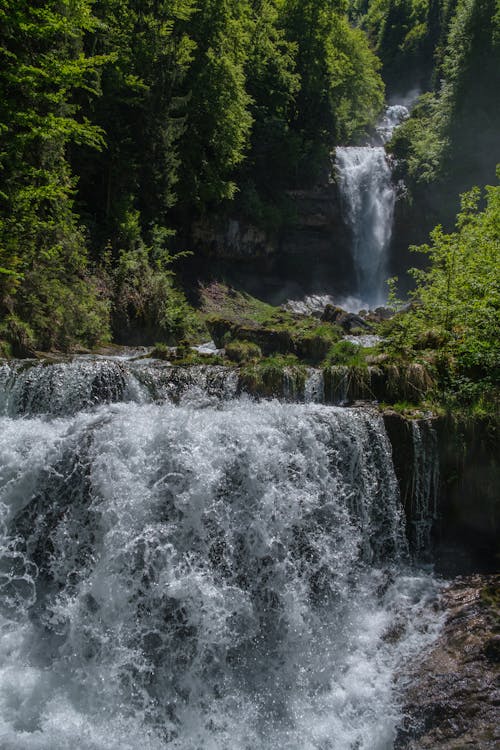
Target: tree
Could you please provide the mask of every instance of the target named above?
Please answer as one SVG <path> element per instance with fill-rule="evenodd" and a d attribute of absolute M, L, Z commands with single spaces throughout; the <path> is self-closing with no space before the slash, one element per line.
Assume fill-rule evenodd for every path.
<path fill-rule="evenodd" d="M 194 58 L 185 81 L 189 99 L 185 130 L 180 143 L 181 163 L 179 193 L 184 210 L 194 204 L 201 211 L 209 204 L 233 198 L 237 189 L 234 179 L 235 168 L 242 162 L 247 152 L 253 119 L 250 110 L 251 98 L 246 89 L 245 68 L 251 29 L 250 4 L 245 0 L 206 0 L 193 16 L 190 26 L 190 34 L 196 44 Z"/>
<path fill-rule="evenodd" d="M 75 339 L 91 341 L 107 333 L 107 305 L 100 302 L 96 284 L 88 275 L 84 238 L 75 213 L 73 200 L 75 181 L 67 160 L 67 148 L 72 141 L 99 150 L 103 144 L 102 132 L 80 116 L 74 97 L 76 90 L 93 90 L 101 59 L 83 54 L 83 37 L 95 24 L 89 0 L 32 2 L 5 0 L 0 7 L 0 89 L 0 172 L 3 180 L 0 198 L 0 305 L 7 335 L 30 339 L 39 346 L 65 346 Z M 22 322 L 29 320 L 33 335 Z"/>
<path fill-rule="evenodd" d="M 297 69 L 301 82 L 292 125 L 303 136 L 305 143 L 320 143 L 331 149 L 335 143 L 348 141 L 361 133 L 376 117 L 383 105 L 383 83 L 378 73 L 379 63 L 369 48 L 365 35 L 361 31 L 351 28 L 346 15 L 347 5 L 341 0 L 286 0 L 284 12 L 287 37 L 297 45 Z"/>

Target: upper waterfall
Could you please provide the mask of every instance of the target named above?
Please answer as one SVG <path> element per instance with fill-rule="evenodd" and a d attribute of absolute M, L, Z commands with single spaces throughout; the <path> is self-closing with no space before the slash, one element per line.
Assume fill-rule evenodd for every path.
<path fill-rule="evenodd" d="M 392 180 L 391 170 L 383 144 L 389 140 L 396 126 L 408 116 L 408 109 L 402 105 L 389 106 L 377 127 L 375 139 L 380 145 L 341 147 L 336 148 L 336 162 L 339 186 L 345 218 L 350 227 L 352 235 L 352 253 L 358 286 L 353 292 L 357 307 L 375 307 L 386 302 L 385 282 L 388 274 L 388 252 L 391 239 L 396 190 Z"/>

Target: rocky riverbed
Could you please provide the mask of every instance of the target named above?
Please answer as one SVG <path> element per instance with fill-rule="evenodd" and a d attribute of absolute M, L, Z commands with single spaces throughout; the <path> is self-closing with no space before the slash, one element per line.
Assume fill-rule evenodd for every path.
<path fill-rule="evenodd" d="M 444 591 L 442 603 L 446 618 L 442 634 L 430 652 L 401 677 L 401 683 L 405 685 L 405 721 L 395 745 L 396 750 L 479 750 L 493 750 L 500 747 L 500 575 L 474 575 L 454 579 Z"/>

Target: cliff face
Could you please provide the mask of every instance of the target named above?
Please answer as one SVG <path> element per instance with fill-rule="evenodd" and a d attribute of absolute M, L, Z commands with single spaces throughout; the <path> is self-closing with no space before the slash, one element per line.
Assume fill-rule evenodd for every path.
<path fill-rule="evenodd" d="M 406 513 L 410 540 L 417 554 L 430 552 L 437 571 L 446 577 L 475 572 L 494 572 L 498 566 L 500 529 L 500 501 L 498 495 L 498 479 L 500 468 L 497 433 L 486 420 L 480 419 L 466 421 L 450 418 L 409 420 L 389 410 L 384 416 L 387 431 L 392 445 L 394 464 Z M 427 518 L 432 517 L 432 525 L 427 528 L 421 526 L 427 512 Z"/>
<path fill-rule="evenodd" d="M 213 269 L 221 269 L 226 277 L 238 277 L 243 287 L 252 292 L 252 287 L 245 284 L 245 275 L 260 277 L 259 296 L 268 296 L 266 283 L 279 292 L 272 300 L 279 304 L 295 294 L 322 293 L 346 293 L 354 279 L 355 273 L 350 250 L 351 242 L 349 231 L 342 219 L 338 189 L 334 181 L 326 181 L 308 190 L 297 190 L 288 192 L 291 219 L 278 229 L 268 230 L 255 226 L 242 217 L 207 217 L 199 220 L 190 227 L 190 234 L 185 243 L 194 253 L 200 269 L 208 265 Z"/>
<path fill-rule="evenodd" d="M 467 421 L 456 419 L 440 419 L 436 425 L 439 447 L 439 457 L 442 477 L 440 487 L 440 512 L 435 531 L 435 554 L 437 565 L 451 575 L 473 572 L 479 570 L 490 572 L 497 571 L 500 555 L 500 499 L 498 489 L 500 473 L 500 458 L 498 425 L 485 418 L 475 418 Z"/>

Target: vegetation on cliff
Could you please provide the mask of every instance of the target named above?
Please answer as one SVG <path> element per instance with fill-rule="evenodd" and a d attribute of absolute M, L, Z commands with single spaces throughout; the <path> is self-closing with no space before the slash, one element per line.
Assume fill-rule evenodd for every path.
<path fill-rule="evenodd" d="M 439 225 L 432 233 L 430 244 L 412 249 L 425 253 L 429 261 L 425 270 L 416 269 L 412 271 L 416 284 L 411 294 L 412 302 L 409 309 L 395 316 L 389 323 L 387 345 L 393 351 L 407 358 L 424 357 L 434 367 L 441 390 L 440 398 L 444 401 L 455 400 L 491 412 L 499 409 L 500 362 L 499 321 L 500 317 L 500 186 L 486 187 L 485 207 L 480 211 L 480 191 L 476 188 L 462 196 L 462 209 L 457 218 L 456 231 L 446 234 Z M 392 301 L 398 307 L 397 299 Z"/>
<path fill-rule="evenodd" d="M 412 111 L 411 117 L 395 133 L 389 147 L 399 163 L 399 170 L 418 199 L 420 190 L 424 192 L 429 184 L 440 184 L 442 212 L 450 211 L 459 192 L 469 188 L 474 184 L 483 184 L 494 179 L 495 157 L 498 161 L 498 135 L 500 128 L 500 112 L 498 106 L 498 91 L 500 87 L 500 16 L 496 0 L 458 0 L 458 3 L 443 3 L 440 12 L 440 36 L 435 49 L 433 81 Z"/>

